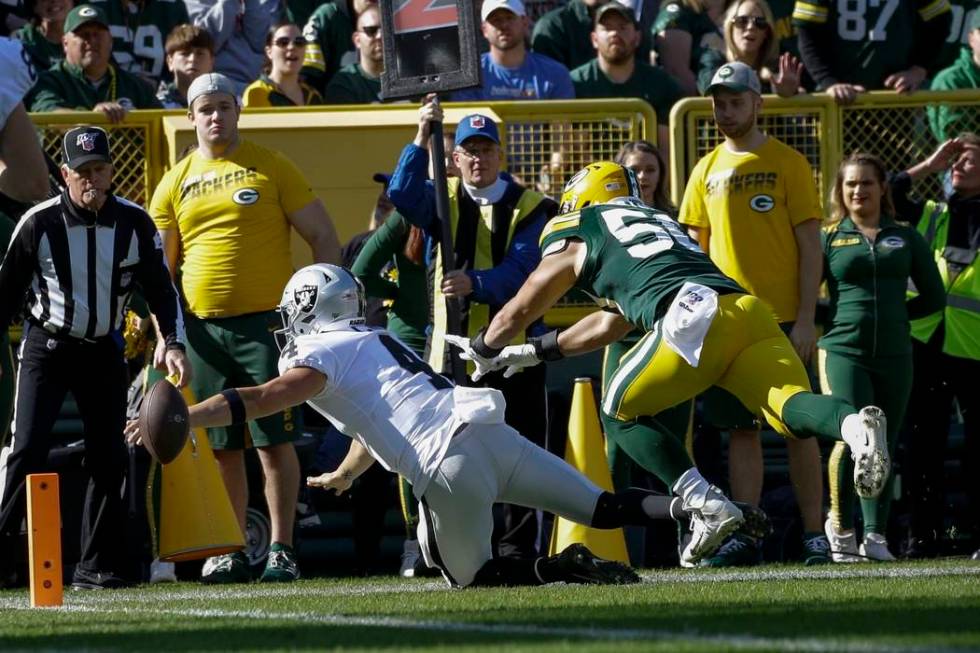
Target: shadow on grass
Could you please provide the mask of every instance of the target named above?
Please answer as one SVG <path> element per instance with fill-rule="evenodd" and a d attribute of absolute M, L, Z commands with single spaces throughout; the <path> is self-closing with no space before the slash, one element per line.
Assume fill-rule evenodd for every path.
<path fill-rule="evenodd" d="M 936 645 L 980 646 L 980 625 L 977 602 L 928 601 L 905 600 L 868 600 L 858 605 L 817 605 L 802 602 L 774 604 L 758 601 L 736 606 L 699 605 L 696 614 L 691 605 L 661 604 L 645 601 L 630 605 L 600 606 L 570 602 L 561 606 L 490 608 L 469 603 L 450 613 L 426 613 L 420 620 L 458 624 L 501 624 L 574 629 L 585 628 L 642 631 L 639 642 L 718 636 L 800 639 L 859 639 L 863 641 L 900 638 L 918 645 L 933 641 Z M 163 621 L 148 613 L 145 621 L 118 620 L 104 614 L 77 623 L 51 624 L 44 633 L 28 632 L 0 636 L 0 649 L 170 650 L 214 651 L 240 649 L 361 649 L 396 648 L 405 649 L 456 646 L 532 646 L 581 639 L 568 634 L 500 633 L 450 629 L 434 630 L 381 626 L 358 626 L 255 619 L 232 622 L 225 617 L 207 621 L 175 617 Z"/>

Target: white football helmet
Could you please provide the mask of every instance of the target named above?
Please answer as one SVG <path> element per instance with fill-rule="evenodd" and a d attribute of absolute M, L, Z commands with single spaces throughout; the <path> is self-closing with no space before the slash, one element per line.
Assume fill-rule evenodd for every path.
<path fill-rule="evenodd" d="M 365 303 L 363 287 L 353 274 L 343 267 L 322 263 L 305 266 L 295 273 L 285 287 L 278 310 L 285 328 L 274 333 L 281 349 L 297 336 L 320 333 L 348 328 L 365 322 Z"/>

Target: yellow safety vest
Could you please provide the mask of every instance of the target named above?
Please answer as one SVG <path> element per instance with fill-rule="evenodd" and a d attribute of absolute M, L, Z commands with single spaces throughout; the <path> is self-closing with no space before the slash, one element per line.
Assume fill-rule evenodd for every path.
<path fill-rule="evenodd" d="M 957 357 L 980 360 L 980 259 L 975 251 L 946 246 L 950 216 L 947 204 L 927 200 L 918 228 L 931 248 L 947 293 L 947 302 L 944 311 L 911 321 L 912 336 L 922 342 L 928 342 L 941 321 L 945 321 L 944 353 Z"/>
<path fill-rule="evenodd" d="M 429 364 L 436 370 L 446 374 L 445 355 L 446 344 L 443 337 L 447 329 L 447 318 L 446 299 L 441 290 L 441 284 L 444 272 L 441 251 L 437 249 L 433 286 L 433 329 L 430 342 Z M 477 270 L 494 267 L 491 246 L 491 230 L 494 205 L 479 206 L 480 219 L 477 229 L 473 268 Z M 509 248 L 515 229 L 546 197 L 537 192 L 524 190 L 516 205 L 509 223 L 506 244 Z M 486 304 L 471 302 L 467 311 L 466 335 L 471 338 L 490 322 L 490 307 Z M 455 243 L 459 218 L 459 200 L 460 178 L 449 178 L 448 183 L 451 234 Z M 525 342 L 525 337 L 521 333 L 510 344 L 520 344 Z M 467 362 L 468 374 L 474 370 L 473 363 Z"/>

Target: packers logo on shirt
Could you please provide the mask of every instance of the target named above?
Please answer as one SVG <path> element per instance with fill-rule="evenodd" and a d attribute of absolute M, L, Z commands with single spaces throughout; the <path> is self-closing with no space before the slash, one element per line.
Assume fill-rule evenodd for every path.
<path fill-rule="evenodd" d="M 750 207 L 757 212 L 765 213 L 773 209 L 775 204 L 774 200 L 770 195 L 764 194 L 759 194 L 752 197 L 749 201 Z"/>
<path fill-rule="evenodd" d="M 901 248 L 905 246 L 905 240 L 898 236 L 891 236 L 887 237 L 880 242 L 881 247 L 891 249 L 896 249 Z"/>
<path fill-rule="evenodd" d="M 243 188 L 236 191 L 232 196 L 232 200 L 237 204 L 244 206 L 255 204 L 259 200 L 260 194 L 255 188 Z"/>

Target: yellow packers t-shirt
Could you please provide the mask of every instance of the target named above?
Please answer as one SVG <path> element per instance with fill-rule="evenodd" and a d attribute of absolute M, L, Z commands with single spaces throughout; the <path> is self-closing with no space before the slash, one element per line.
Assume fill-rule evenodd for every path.
<path fill-rule="evenodd" d="M 687 184 L 679 214 L 680 223 L 710 230 L 709 256 L 721 270 L 745 288 L 771 305 L 779 322 L 794 321 L 797 315 L 799 295 L 798 251 L 793 228 L 808 219 L 820 219 L 822 213 L 810 165 L 800 153 L 770 136 L 764 144 L 751 153 L 733 153 L 723 143 L 698 162 Z"/>
<path fill-rule="evenodd" d="M 209 160 L 194 151 L 167 172 L 154 192 L 149 211 L 158 228 L 178 231 L 181 249 L 179 266 L 182 291 L 191 313 L 201 318 L 226 317 L 270 310 L 278 304 L 284 287 L 293 272 L 290 250 L 290 225 L 286 216 L 312 202 L 315 196 L 304 176 L 294 164 L 279 153 L 244 140 L 230 158 Z"/>

